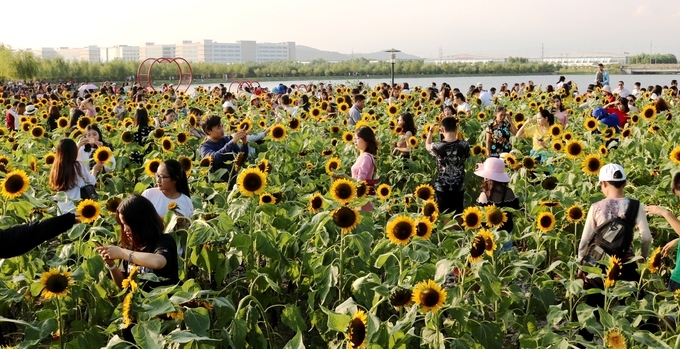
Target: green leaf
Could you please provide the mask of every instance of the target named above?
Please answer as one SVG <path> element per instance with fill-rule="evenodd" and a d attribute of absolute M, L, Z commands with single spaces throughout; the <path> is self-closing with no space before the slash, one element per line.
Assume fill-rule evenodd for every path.
<path fill-rule="evenodd" d="M 133 192 L 135 194 L 140 194 L 150 186 L 146 183 L 142 182 L 138 182 L 134 187 Z"/>
<path fill-rule="evenodd" d="M 232 340 L 235 344 L 235 348 L 246 348 L 246 338 L 248 333 L 248 329 L 246 321 L 242 319 L 234 319 L 232 323 L 231 331 L 230 332 Z"/>
<path fill-rule="evenodd" d="M 87 228 L 87 224 L 76 224 L 68 233 L 69 240 L 70 239 L 75 240 L 83 234 Z"/>
<path fill-rule="evenodd" d="M 343 314 L 339 314 L 325 308 L 325 307 L 321 306 L 321 309 L 328 315 L 328 320 L 327 324 L 329 329 L 334 330 L 340 332 L 344 332 L 346 331 L 351 320 L 350 316 Z"/>
<path fill-rule="evenodd" d="M 248 252 L 252 244 L 252 240 L 250 236 L 246 234 L 244 234 L 236 233 L 232 238 L 230 242 L 231 246 L 238 249 L 244 253 Z"/>
<path fill-rule="evenodd" d="M 204 223 L 203 224 L 199 223 L 201 221 L 195 221 L 192 227 L 188 233 L 187 246 L 192 247 L 202 245 L 207 241 L 211 235 L 212 228 L 208 225 Z M 197 228 L 193 229 L 194 225 Z"/>
<path fill-rule="evenodd" d="M 193 341 L 218 341 L 220 340 L 207 337 L 203 336 L 199 336 L 191 332 L 187 331 L 174 331 L 166 338 L 170 341 L 174 343 L 187 343 Z"/>
<path fill-rule="evenodd" d="M 470 321 L 468 324 L 468 328 L 471 332 L 477 341 L 485 348 L 501 348 L 503 343 L 503 334 L 500 327 L 500 324 L 493 323 L 485 321 L 480 322 Z"/>
<path fill-rule="evenodd" d="M 132 333 L 135 340 L 137 344 L 140 348 L 151 349 L 159 348 L 158 349 L 163 348 L 162 344 L 164 343 L 163 338 L 161 334 L 161 321 L 157 319 L 153 319 L 148 321 L 144 321 L 137 324 L 132 328 Z"/>
<path fill-rule="evenodd" d="M 285 349 L 305 349 L 305 347 L 303 343 L 302 336 L 300 331 L 297 331 L 296 335 L 282 348 Z"/>
<path fill-rule="evenodd" d="M 298 336 L 302 330 L 302 332 L 307 332 L 307 326 L 299 308 L 295 305 L 287 304 L 282 312 L 282 316 L 281 318 L 282 322 L 295 331 L 298 331 Z"/>
<path fill-rule="evenodd" d="M 671 349 L 671 347 L 659 338 L 656 336 L 646 331 L 636 331 L 633 335 L 633 339 L 637 342 L 650 348 L 667 349 Z"/>
<path fill-rule="evenodd" d="M 147 312 L 147 316 L 150 318 L 161 314 L 165 314 L 170 312 L 174 312 L 176 310 L 174 306 L 170 301 L 166 295 L 155 297 L 150 299 L 152 300 L 147 304 L 143 304 L 143 309 Z"/>
<path fill-rule="evenodd" d="M 188 328 L 194 333 L 200 336 L 207 336 L 207 331 L 210 326 L 210 319 L 209 314 L 207 309 L 200 307 L 198 308 L 187 309 L 184 315 L 184 321 Z"/>

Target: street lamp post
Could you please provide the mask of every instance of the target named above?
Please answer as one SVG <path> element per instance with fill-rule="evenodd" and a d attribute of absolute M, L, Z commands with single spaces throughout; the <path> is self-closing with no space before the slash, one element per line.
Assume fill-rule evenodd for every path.
<path fill-rule="evenodd" d="M 393 48 L 389 50 L 384 51 L 390 53 L 391 74 L 391 83 L 390 88 L 393 88 L 394 86 L 394 68 L 396 61 L 396 52 L 402 52 Z"/>

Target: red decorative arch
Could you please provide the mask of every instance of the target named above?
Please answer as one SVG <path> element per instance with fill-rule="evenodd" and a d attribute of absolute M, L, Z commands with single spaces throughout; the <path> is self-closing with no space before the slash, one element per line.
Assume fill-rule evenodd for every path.
<path fill-rule="evenodd" d="M 181 57 L 169 58 L 161 57 L 163 58 L 148 58 L 141 62 L 137 71 L 137 82 L 144 87 L 155 91 L 152 81 L 152 76 L 151 72 L 153 67 L 156 63 L 173 63 L 177 66 L 179 74 L 179 80 L 177 84 L 178 91 L 183 82 L 187 83 L 183 92 L 187 92 L 193 81 L 193 71 L 191 66 L 187 60 Z M 188 71 L 184 71 L 182 65 L 179 63 L 184 63 L 188 69 Z"/>
<path fill-rule="evenodd" d="M 232 86 L 237 83 L 237 91 L 241 89 L 243 87 L 258 88 L 262 87 L 258 81 L 242 80 L 244 81 L 235 81 L 231 82 L 229 86 L 227 91 L 231 91 Z"/>

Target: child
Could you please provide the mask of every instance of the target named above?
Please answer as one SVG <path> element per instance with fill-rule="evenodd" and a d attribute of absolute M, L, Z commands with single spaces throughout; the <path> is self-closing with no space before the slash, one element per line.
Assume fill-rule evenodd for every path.
<path fill-rule="evenodd" d="M 460 214 L 463 210 L 464 188 L 465 170 L 464 165 L 470 154 L 470 144 L 457 138 L 458 121 L 453 117 L 444 117 L 441 122 L 443 141 L 433 143 L 432 139 L 433 127 L 429 128 L 426 143 L 426 148 L 437 160 L 437 168 L 438 172 L 434 183 L 434 187 L 439 208 L 441 213 L 449 213 Z"/>

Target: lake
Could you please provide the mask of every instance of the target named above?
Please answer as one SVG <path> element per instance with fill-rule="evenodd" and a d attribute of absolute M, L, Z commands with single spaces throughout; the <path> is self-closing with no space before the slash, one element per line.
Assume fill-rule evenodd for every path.
<path fill-rule="evenodd" d="M 411 89 L 416 86 L 428 87 L 434 82 L 439 87 L 444 81 L 453 87 L 458 87 L 461 91 L 466 92 L 470 86 L 481 82 L 486 90 L 492 87 L 499 89 L 501 84 L 505 82 L 511 87 L 515 83 L 527 82 L 531 80 L 536 84 L 541 84 L 544 88 L 548 85 L 555 85 L 559 79 L 559 75 L 519 75 L 515 76 L 476 76 L 448 77 L 444 76 L 432 77 L 416 77 L 402 78 L 395 76 L 395 83 L 408 82 Z M 651 75 L 628 75 L 610 74 L 610 82 L 614 90 L 618 81 L 623 81 L 627 89 L 632 90 L 635 82 L 640 82 L 645 89 L 649 85 L 670 85 L 671 80 L 679 79 L 679 75 L 672 74 L 662 75 L 657 74 Z M 334 85 L 341 84 L 356 84 L 359 80 L 370 86 L 385 82 L 390 83 L 390 78 L 350 77 L 343 79 L 335 77 L 330 79 L 314 80 L 286 80 L 281 82 L 287 86 L 294 84 L 304 84 L 324 82 Z M 584 92 L 588 85 L 595 81 L 595 68 L 592 73 L 588 75 L 565 75 L 566 79 L 577 83 L 580 92 Z M 219 85 L 219 83 L 202 84 L 195 80 L 188 92 L 192 92 L 195 87 L 200 86 L 211 88 Z M 279 84 L 279 81 L 259 81 L 260 86 L 271 89 Z M 234 83 L 229 90 L 235 91 L 238 85 Z M 232 82 L 226 81 L 224 85 L 229 87 Z"/>

